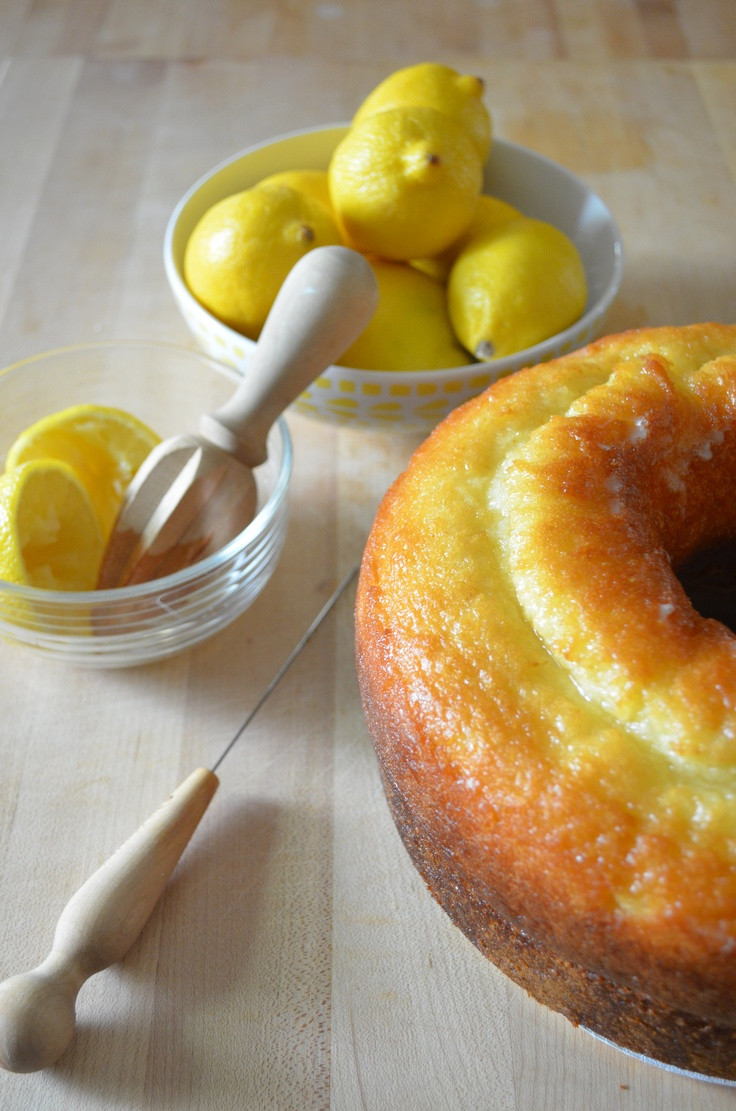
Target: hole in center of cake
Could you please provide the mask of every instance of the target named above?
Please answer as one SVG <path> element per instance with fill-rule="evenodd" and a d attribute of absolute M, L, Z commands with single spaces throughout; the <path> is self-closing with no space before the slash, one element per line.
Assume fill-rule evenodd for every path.
<path fill-rule="evenodd" d="M 736 633 L 736 540 L 729 539 L 699 551 L 690 556 L 676 568 L 676 573 L 693 606 L 702 616 L 717 619 Z"/>

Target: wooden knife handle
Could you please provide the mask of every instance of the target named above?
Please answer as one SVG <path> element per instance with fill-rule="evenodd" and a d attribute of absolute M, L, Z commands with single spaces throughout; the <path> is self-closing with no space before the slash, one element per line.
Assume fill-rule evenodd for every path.
<path fill-rule="evenodd" d="M 196 769 L 109 859 L 74 894 L 59 917 L 49 955 L 36 969 L 13 977 L 0 984 L 0 1066 L 14 1072 L 29 1072 L 47 1067 L 58 1059 L 73 1037 L 75 1026 L 75 1005 L 78 992 L 87 978 L 121 959 L 137 939 L 220 782 L 207 768 Z"/>

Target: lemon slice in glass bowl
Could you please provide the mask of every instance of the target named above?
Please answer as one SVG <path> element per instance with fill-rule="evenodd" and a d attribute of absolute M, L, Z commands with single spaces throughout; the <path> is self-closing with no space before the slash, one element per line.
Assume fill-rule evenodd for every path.
<path fill-rule="evenodd" d="M 51 590 L 88 590 L 94 587 L 104 547 L 103 533 L 90 497 L 69 464 L 47 459 L 39 459 L 20 464 L 0 477 L 0 577 L 6 581 Z"/>
<path fill-rule="evenodd" d="M 6 472 L 32 460 L 55 460 L 71 467 L 89 495 L 99 520 L 103 534 L 106 538 L 113 525 L 126 488 L 140 465 L 159 441 L 159 437 L 142 421 L 123 409 L 93 404 L 78 404 L 41 418 L 19 435 L 8 451 L 5 463 Z"/>

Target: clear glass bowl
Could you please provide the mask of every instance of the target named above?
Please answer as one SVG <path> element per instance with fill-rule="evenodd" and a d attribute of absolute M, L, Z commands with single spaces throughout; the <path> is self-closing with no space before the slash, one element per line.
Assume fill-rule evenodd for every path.
<path fill-rule="evenodd" d="M 0 638 L 70 663 L 97 668 L 131 666 L 173 655 L 206 639 L 230 623 L 250 605 L 271 577 L 283 547 L 287 524 L 287 493 L 292 465 L 292 448 L 288 429 L 282 417 L 268 435 L 268 461 L 255 470 L 259 508 L 252 523 L 224 548 L 189 568 L 153 582 L 113 590 L 81 592 L 48 591 L 0 581 Z M 21 361 L 0 372 L 0 459 L 21 431 L 42 417 L 72 405 L 87 403 L 116 406 L 137 415 L 163 438 L 180 432 L 196 430 L 199 415 L 223 403 L 232 395 L 239 378 L 234 371 L 202 353 L 162 343 L 114 342 L 61 348 Z"/>

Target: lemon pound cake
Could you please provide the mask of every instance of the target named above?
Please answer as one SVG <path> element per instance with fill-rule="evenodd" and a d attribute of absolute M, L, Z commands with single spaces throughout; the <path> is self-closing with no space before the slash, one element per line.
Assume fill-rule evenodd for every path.
<path fill-rule="evenodd" d="M 690 569 L 716 552 L 725 560 L 733 591 L 736 535 L 736 326 L 695 325 L 641 330 L 609 336 L 561 359 L 511 375 L 450 415 L 420 447 L 379 508 L 364 555 L 356 608 L 357 662 L 362 698 L 388 801 L 405 846 L 433 895 L 476 946 L 536 999 L 618 1045 L 676 1068 L 736 1080 L 736 636 L 726 623 L 691 602 Z"/>

